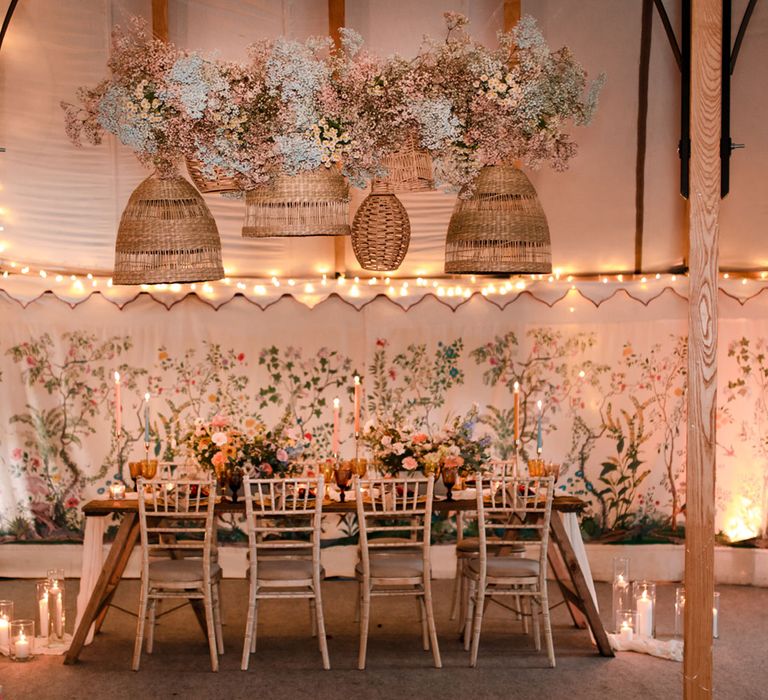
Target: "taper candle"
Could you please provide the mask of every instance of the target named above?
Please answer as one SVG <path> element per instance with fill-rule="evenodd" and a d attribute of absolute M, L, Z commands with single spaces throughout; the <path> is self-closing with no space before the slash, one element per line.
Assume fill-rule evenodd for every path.
<path fill-rule="evenodd" d="M 149 405 L 150 397 L 150 393 L 146 392 L 144 396 L 145 401 L 144 410 L 144 442 L 148 444 L 150 441 L 150 431 L 149 424 L 150 412 Z"/>
<path fill-rule="evenodd" d="M 120 375 L 118 371 L 114 371 L 115 393 L 115 422 L 116 438 L 119 440 L 121 433 L 121 398 Z"/>
<path fill-rule="evenodd" d="M 543 450 L 542 420 L 543 412 L 543 404 L 540 399 L 537 403 L 538 412 L 537 429 L 537 452 L 540 454 Z"/>
<path fill-rule="evenodd" d="M 359 375 L 354 375 L 354 431 L 356 438 L 360 433 L 360 420 L 361 398 L 361 384 Z"/>
<path fill-rule="evenodd" d="M 516 446 L 520 438 L 519 425 L 520 394 L 520 385 L 516 380 L 514 383 L 514 438 Z"/>
<path fill-rule="evenodd" d="M 332 452 L 334 457 L 338 456 L 339 450 L 339 420 L 340 402 L 339 398 L 334 398 L 333 403 L 333 424 L 332 447 Z"/>

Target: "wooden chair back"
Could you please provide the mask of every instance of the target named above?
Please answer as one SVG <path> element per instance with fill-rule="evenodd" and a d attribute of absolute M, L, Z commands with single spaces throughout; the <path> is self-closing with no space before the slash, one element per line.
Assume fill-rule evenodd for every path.
<path fill-rule="evenodd" d="M 138 479 L 138 500 L 142 549 L 143 574 L 148 575 L 149 559 L 155 556 L 178 558 L 201 557 L 206 578 L 210 576 L 210 567 L 214 543 L 214 514 L 216 487 L 213 477 L 204 480 L 170 479 Z"/>
<path fill-rule="evenodd" d="M 319 562 L 322 515 L 322 506 L 324 495 L 324 480 L 322 476 L 307 478 L 285 478 L 259 479 L 246 474 L 244 481 L 246 519 L 251 567 L 257 564 L 259 553 L 281 554 L 286 557 L 297 556 L 311 547 L 313 559 Z"/>
<path fill-rule="evenodd" d="M 477 476 L 477 503 L 479 550 L 481 570 L 485 571 L 487 561 L 488 541 L 489 535 L 497 535 L 502 532 L 502 540 L 517 532 L 526 531 L 527 535 L 524 543 L 538 546 L 539 550 L 538 555 L 541 577 L 545 577 L 547 562 L 547 550 L 554 489 L 554 481 L 553 477 L 518 478 L 507 476 L 484 478 Z M 487 502 L 484 492 L 490 492 Z"/>
<path fill-rule="evenodd" d="M 382 553 L 391 550 L 401 554 L 410 549 L 422 553 L 425 574 L 429 573 L 432 505 L 434 486 L 434 475 L 427 478 L 383 479 L 361 479 L 355 476 L 354 483 L 359 529 L 360 557 L 365 577 L 370 577 L 370 552 Z"/>

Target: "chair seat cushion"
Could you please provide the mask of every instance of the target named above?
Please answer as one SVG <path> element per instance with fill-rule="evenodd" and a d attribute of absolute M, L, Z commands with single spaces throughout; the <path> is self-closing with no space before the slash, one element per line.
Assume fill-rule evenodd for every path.
<path fill-rule="evenodd" d="M 370 560 L 371 574 L 372 578 L 413 578 L 422 576 L 423 572 L 423 559 L 420 553 L 418 556 L 397 555 L 372 557 Z M 363 576 L 363 566 L 360 561 L 356 566 L 355 573 L 359 576 Z"/>
<path fill-rule="evenodd" d="M 283 559 L 270 557 L 266 559 L 259 557 L 257 568 L 257 576 L 258 580 L 283 581 L 290 581 L 311 579 L 313 575 L 313 562 L 308 559 Z M 322 579 L 325 575 L 324 568 L 321 567 L 320 574 Z"/>
<path fill-rule="evenodd" d="M 539 560 L 509 556 L 487 557 L 487 576 L 497 578 L 521 578 L 539 576 Z M 471 571 L 477 574 L 480 570 L 480 560 L 476 558 L 470 560 L 468 565 Z"/>
<path fill-rule="evenodd" d="M 149 577 L 151 581 L 170 583 L 194 583 L 203 581 L 203 561 L 198 559 L 168 559 L 149 563 Z M 221 567 L 216 563 L 211 563 L 211 578 L 215 579 L 221 575 Z"/>
<path fill-rule="evenodd" d="M 506 550 L 507 548 L 512 552 L 517 553 L 525 551 L 525 546 L 522 542 L 508 541 L 504 541 L 499 538 L 487 538 L 487 549 L 497 549 L 502 545 Z M 457 543 L 456 547 L 458 552 L 479 552 L 479 537 L 466 537 Z"/>

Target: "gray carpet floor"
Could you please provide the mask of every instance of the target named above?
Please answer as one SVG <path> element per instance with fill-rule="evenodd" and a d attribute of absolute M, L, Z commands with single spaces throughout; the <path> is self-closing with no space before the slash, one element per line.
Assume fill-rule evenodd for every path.
<path fill-rule="evenodd" d="M 585 631 L 574 629 L 563 605 L 553 611 L 556 669 L 547 668 L 545 655 L 535 653 L 531 637 L 525 637 L 506 611 L 491 605 L 483 630 L 478 667 L 471 670 L 449 615 L 451 581 L 436 581 L 435 589 L 437 623 L 444 669 L 431 668 L 431 655 L 421 650 L 416 603 L 411 600 L 374 600 L 367 671 L 356 671 L 357 627 L 353 621 L 355 588 L 351 581 L 329 581 L 324 584 L 325 607 L 332 671 L 323 671 L 316 643 L 310 636 L 308 609 L 303 601 L 266 601 L 260 606 L 259 647 L 246 674 L 239 670 L 247 592 L 246 582 L 229 580 L 223 586 L 225 652 L 219 674 L 211 674 L 207 648 L 191 611 L 187 606 L 160 619 L 153 656 L 144 655 L 139 673 L 130 670 L 136 618 L 112 608 L 101 633 L 83 652 L 77 666 L 63 666 L 62 657 L 39 657 L 25 665 L 0 657 L 1 700 L 92 698 L 351 698 L 355 700 L 402 698 L 608 699 L 669 699 L 682 697 L 682 664 L 627 652 L 608 660 L 596 654 Z M 715 697 L 730 700 L 768 699 L 768 589 L 722 586 L 721 591 L 721 638 L 715 642 Z M 33 614 L 34 581 L 0 579 L 0 599 L 15 599 L 19 616 Z M 659 635 L 672 632 L 674 586 L 659 586 Z M 134 611 L 138 601 L 138 582 L 125 580 L 118 589 L 115 604 Z M 69 619 L 73 620 L 77 581 L 69 581 L 67 603 Z M 602 610 L 610 610 L 610 586 L 597 585 Z"/>

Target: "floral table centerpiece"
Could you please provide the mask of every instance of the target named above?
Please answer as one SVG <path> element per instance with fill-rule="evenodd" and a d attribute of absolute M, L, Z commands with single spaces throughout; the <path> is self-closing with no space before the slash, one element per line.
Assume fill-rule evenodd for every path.
<path fill-rule="evenodd" d="M 310 433 L 281 425 L 274 430 L 268 430 L 265 425 L 254 418 L 247 418 L 242 429 L 231 426 L 229 417 L 218 415 L 208 422 L 198 419 L 187 439 L 187 445 L 199 464 L 215 473 L 221 486 L 230 486 L 233 501 L 237 501 L 237 494 L 242 483 L 243 474 L 247 471 L 257 478 L 285 477 L 298 473 L 301 469 L 298 465 L 304 449 L 313 438 Z"/>
<path fill-rule="evenodd" d="M 367 424 L 361 439 L 373 452 L 374 458 L 384 472 L 393 476 L 401 472 L 413 472 L 418 470 L 426 475 L 433 474 L 438 475 L 445 470 L 454 470 L 462 477 L 482 470 L 489 459 L 490 436 L 475 438 L 473 434 L 477 421 L 477 409 L 473 409 L 465 416 L 457 416 L 441 428 L 430 433 L 407 425 L 401 427 L 391 423 Z"/>

